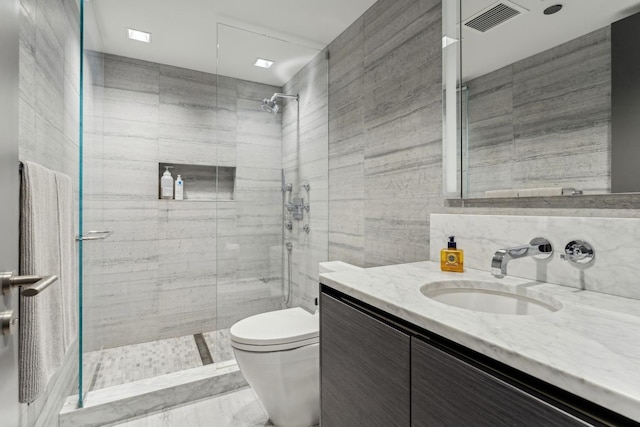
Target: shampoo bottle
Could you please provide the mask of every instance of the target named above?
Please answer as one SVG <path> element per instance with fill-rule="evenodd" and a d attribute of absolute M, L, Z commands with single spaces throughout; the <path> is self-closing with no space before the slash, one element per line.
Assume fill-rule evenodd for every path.
<path fill-rule="evenodd" d="M 172 167 L 168 166 L 165 166 L 166 169 L 161 178 L 160 183 L 160 194 L 162 199 L 173 199 L 174 181 L 172 176 L 169 170 Z"/>
<path fill-rule="evenodd" d="M 180 174 L 179 173 L 175 182 L 175 200 L 183 200 L 184 198 L 184 188 L 183 181 Z"/>
<path fill-rule="evenodd" d="M 447 248 L 441 250 L 441 271 L 459 272 L 463 272 L 464 268 L 463 266 L 464 256 L 463 251 L 457 248 L 454 236 L 450 236 Z"/>

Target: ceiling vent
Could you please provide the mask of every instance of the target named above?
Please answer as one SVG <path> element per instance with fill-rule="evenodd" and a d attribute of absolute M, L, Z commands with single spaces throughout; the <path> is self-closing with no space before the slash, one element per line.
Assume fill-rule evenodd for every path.
<path fill-rule="evenodd" d="M 467 28 L 483 33 L 527 11 L 528 10 L 508 1 L 499 1 L 475 14 L 463 22 L 465 28 Z"/>

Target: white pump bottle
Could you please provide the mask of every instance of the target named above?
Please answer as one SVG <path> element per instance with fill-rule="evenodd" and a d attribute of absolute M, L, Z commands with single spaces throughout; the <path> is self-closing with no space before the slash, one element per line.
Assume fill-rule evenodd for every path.
<path fill-rule="evenodd" d="M 172 167 L 168 166 L 165 166 L 166 169 L 160 181 L 161 193 L 161 199 L 173 199 L 174 191 L 174 181 L 172 176 L 169 170 Z"/>

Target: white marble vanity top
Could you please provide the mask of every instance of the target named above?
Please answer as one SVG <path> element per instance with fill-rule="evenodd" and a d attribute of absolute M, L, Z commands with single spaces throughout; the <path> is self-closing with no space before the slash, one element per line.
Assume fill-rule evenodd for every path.
<path fill-rule="evenodd" d="M 513 277 L 498 279 L 483 271 L 468 269 L 463 273 L 441 272 L 439 264 L 432 262 L 415 263 L 320 274 L 321 282 L 357 299 L 545 381 L 640 422 L 640 300 L 620 297 Z M 454 307 L 433 301 L 423 295 L 419 290 L 425 284 L 445 280 L 475 280 L 497 282 L 546 295 L 563 305 L 558 312 L 531 316 L 503 315 L 478 312 Z"/>

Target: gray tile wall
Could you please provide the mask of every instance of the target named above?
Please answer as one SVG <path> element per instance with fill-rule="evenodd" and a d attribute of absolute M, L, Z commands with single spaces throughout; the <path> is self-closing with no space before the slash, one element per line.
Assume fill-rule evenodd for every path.
<path fill-rule="evenodd" d="M 400 1 L 380 0 L 328 46 L 331 56 L 329 73 L 329 259 L 341 260 L 362 266 L 371 266 L 423 260 L 429 257 L 429 213 L 442 208 L 441 165 L 441 3 L 437 0 Z"/>
<path fill-rule="evenodd" d="M 468 82 L 469 98 L 469 189 L 467 196 L 471 198 L 484 197 L 485 190 L 551 187 L 574 187 L 591 194 L 605 193 L 610 190 L 610 98 L 611 60 L 610 30 L 609 26 Z"/>
<path fill-rule="evenodd" d="M 261 100 L 279 88 L 113 55 L 104 55 L 104 131 L 103 150 L 97 147 L 94 168 L 103 182 L 86 195 L 87 217 L 115 233 L 85 258 L 86 290 L 91 296 L 85 305 L 93 327 L 87 334 L 96 338 L 85 350 L 111 347 L 209 331 L 230 326 L 235 320 L 259 312 L 280 308 L 281 273 L 274 274 L 272 248 L 281 246 L 282 235 L 280 217 L 281 122 L 261 111 Z M 183 201 L 158 200 L 158 163 L 176 163 L 173 176 L 180 172 L 178 164 L 220 166 L 236 169 L 233 200 L 226 193 L 219 201 L 197 197 Z M 187 196 L 192 179 L 195 188 L 203 184 L 187 173 L 182 174 Z"/>
<path fill-rule="evenodd" d="M 79 12 L 76 0 L 21 0 L 19 11 L 20 27 L 19 74 L 19 147 L 20 159 L 39 163 L 46 167 L 69 175 L 76 184 L 75 190 L 77 194 L 79 127 L 79 68 L 80 61 Z M 45 391 L 30 405 L 23 404 L 21 422 L 25 426 L 54 426 L 58 424 L 57 414 L 65 398 L 74 392 L 77 382 L 77 346 L 73 345 L 67 353 L 62 365 L 50 381 Z"/>
<path fill-rule="evenodd" d="M 638 217 L 640 210 L 633 196 L 623 195 L 556 200 L 545 198 L 476 202 L 443 201 L 441 178 L 441 118 L 440 1 L 393 1 L 380 0 L 330 44 L 329 93 L 329 259 L 346 261 L 362 267 L 429 259 L 429 245 L 444 246 L 445 242 L 429 242 L 429 213 L 449 213 L 621 217 Z M 515 107 L 499 100 L 513 97 L 513 77 L 504 77 L 510 70 L 502 70 L 484 80 L 485 94 L 494 103 L 474 124 L 486 140 L 492 138 L 492 144 L 486 144 L 479 150 L 494 151 L 499 144 L 512 144 L 504 134 L 517 135 L 524 140 L 519 151 L 527 151 L 527 144 L 545 145 L 536 141 L 540 118 L 529 121 L 532 132 L 514 128 L 512 117 L 516 108 L 522 112 L 535 106 L 521 96 Z M 601 108 L 607 94 L 595 87 L 580 104 L 589 109 L 600 108 L 594 127 L 581 126 L 579 143 L 571 145 L 570 155 L 584 140 L 591 144 L 588 156 L 597 155 L 602 160 L 608 139 L 603 134 L 609 123 Z M 558 61 L 547 64 L 543 57 L 524 64 L 518 71 L 521 94 L 529 85 L 550 91 L 553 85 L 548 75 Z M 484 164 L 475 165 L 511 179 L 511 151 L 492 158 L 484 157 Z M 591 41 L 583 44 L 583 50 L 596 49 L 596 62 L 602 65 L 607 53 L 602 51 L 607 34 L 595 32 Z M 536 167 L 536 156 L 533 150 L 520 167 L 519 185 L 533 185 L 525 172 Z M 585 174 L 580 182 L 586 182 L 594 176 L 589 187 L 602 186 L 604 176 L 601 160 L 596 170 Z M 569 67 L 579 59 L 572 56 L 559 61 Z M 557 173 L 563 166 L 556 162 L 552 165 Z M 558 115 L 558 126 L 562 127 L 563 113 Z M 608 71 L 600 65 L 598 74 L 603 75 Z M 601 79 L 596 79 L 587 89 L 598 85 Z M 569 72 L 561 81 L 571 80 Z M 533 79 L 530 72 L 541 76 Z M 483 184 L 479 177 L 475 184 Z"/>
<path fill-rule="evenodd" d="M 285 232 L 285 239 L 294 244 L 291 254 L 292 272 L 291 276 L 292 294 L 288 306 L 302 306 L 310 310 L 315 310 L 315 299 L 318 295 L 318 287 L 319 263 L 328 259 L 328 136 L 328 70 L 329 62 L 326 58 L 326 52 L 321 52 L 287 83 L 282 90 L 289 94 L 299 94 L 300 101 L 284 100 L 283 123 L 283 159 L 286 181 L 294 186 L 290 197 L 302 197 L 310 206 L 309 212 L 304 212 L 304 220 L 300 221 L 294 220 L 288 212 L 286 216 L 293 224 L 293 229 Z M 285 250 L 285 290 L 288 295 L 288 271 L 287 264 L 289 256 Z M 308 234 L 303 229 L 304 224 L 308 224 L 310 229 Z M 310 184 L 309 192 L 302 186 L 306 183 Z"/>

